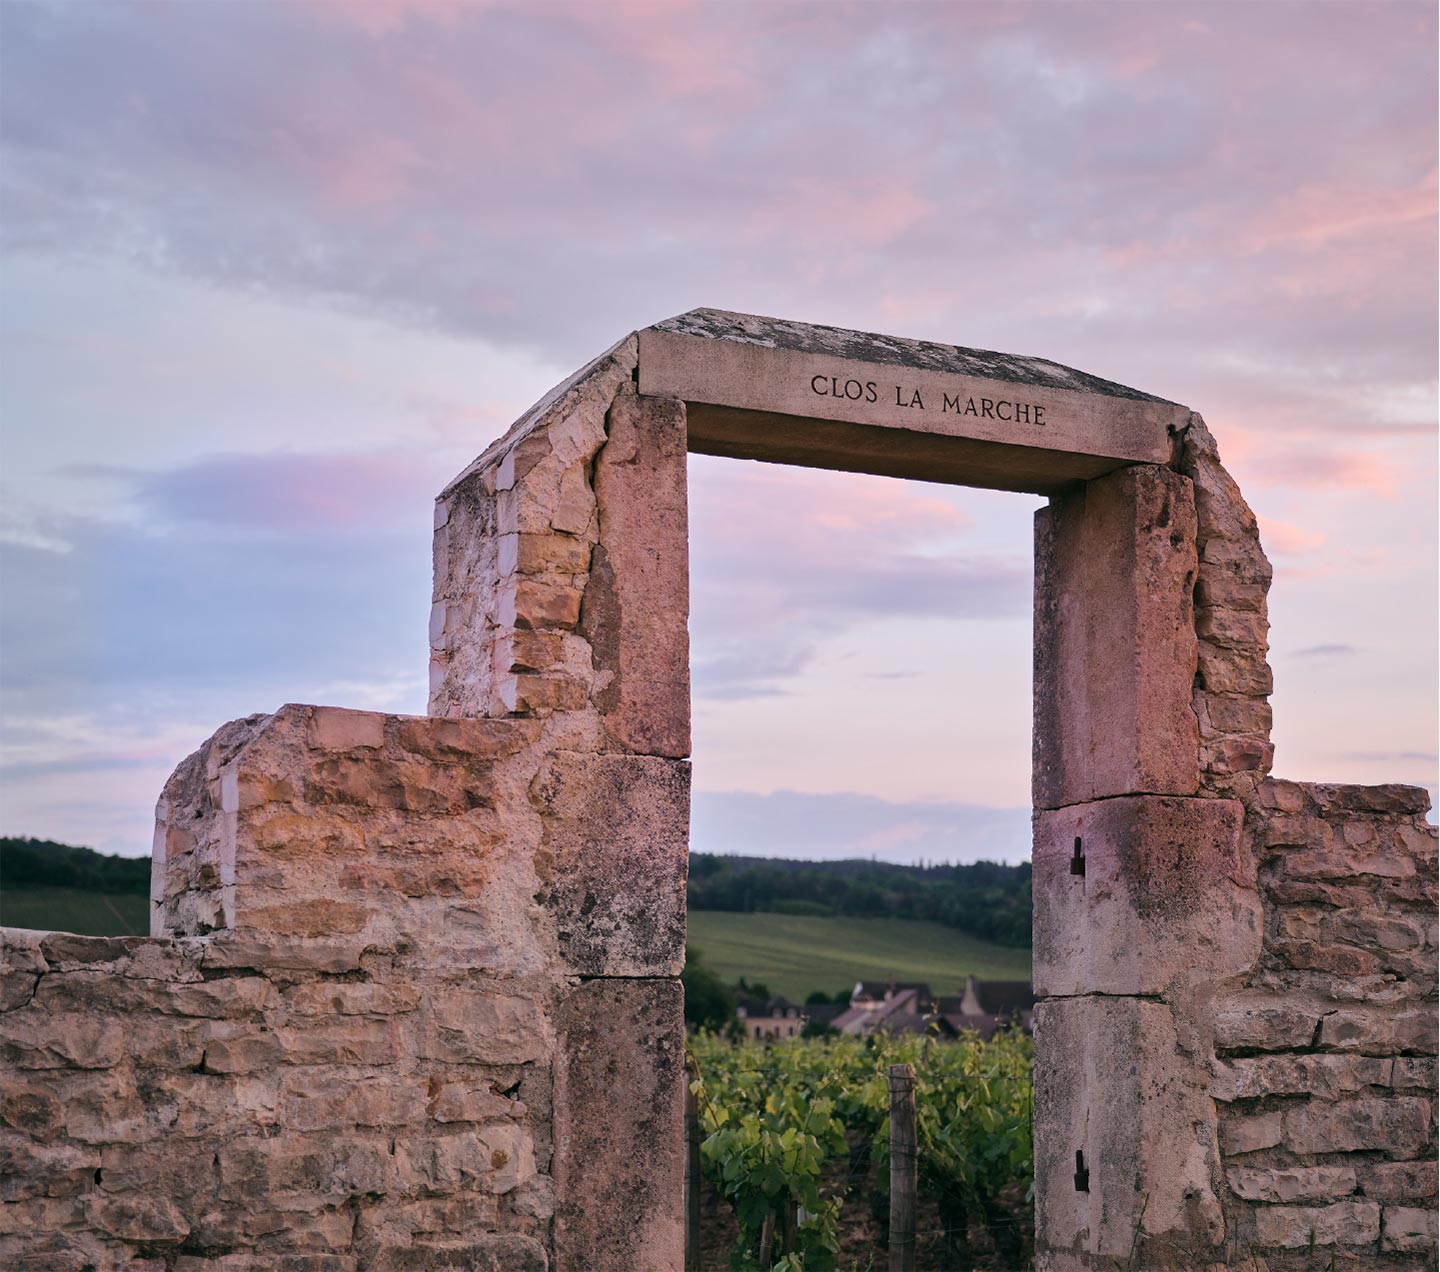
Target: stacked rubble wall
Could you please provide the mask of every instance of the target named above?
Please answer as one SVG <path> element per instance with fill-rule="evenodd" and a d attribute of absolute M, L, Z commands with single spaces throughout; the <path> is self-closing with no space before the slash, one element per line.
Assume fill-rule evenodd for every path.
<path fill-rule="evenodd" d="M 549 395 L 437 501 L 431 717 L 413 718 L 298 706 L 228 724 L 176 770 L 157 808 L 150 939 L 102 940 L 6 931 L 3 950 L 0 1266 L 21 1268 L 422 1269 L 670 1269 L 681 1263 L 684 893 L 688 846 L 689 750 L 684 405 L 635 397 L 633 337 Z"/>
<path fill-rule="evenodd" d="M 1424 820 L 1429 797 L 1418 788 L 1303 785 L 1272 779 L 1266 601 L 1271 572 L 1252 516 L 1200 416 L 1191 416 L 1172 469 L 1136 467 L 1056 498 L 1036 516 L 1035 900 L 1037 1248 L 1041 1268 L 1430 1268 L 1435 1260 L 1436 830 Z"/>

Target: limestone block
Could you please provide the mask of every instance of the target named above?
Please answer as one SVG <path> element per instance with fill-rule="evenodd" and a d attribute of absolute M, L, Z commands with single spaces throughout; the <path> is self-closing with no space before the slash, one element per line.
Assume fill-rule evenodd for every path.
<path fill-rule="evenodd" d="M 1321 1207 L 1288 1206 L 1265 1206 L 1255 1212 L 1258 1244 L 1264 1247 L 1298 1248 L 1313 1245 L 1364 1245 L 1374 1243 L 1380 1236 L 1380 1205 L 1363 1201 L 1347 1201 Z"/>
<path fill-rule="evenodd" d="M 1424 1149 L 1428 1141 L 1429 1106 L 1426 1101 L 1411 1096 L 1389 1099 L 1356 1099 L 1338 1103 L 1313 1103 L 1286 1110 L 1284 1116 L 1284 1142 L 1291 1151 L 1301 1154 L 1379 1150 L 1398 1158 L 1412 1157 Z"/>
<path fill-rule="evenodd" d="M 1324 1166 L 1320 1167 L 1252 1168 L 1231 1168 L 1226 1175 L 1232 1191 L 1245 1200 L 1273 1203 L 1289 1203 L 1332 1200 L 1354 1192 L 1357 1185 L 1356 1173 L 1351 1167 Z"/>
<path fill-rule="evenodd" d="M 1219 1176 L 1213 1107 L 1204 1094 L 1205 1074 L 1178 1049 L 1175 1021 L 1165 1004 L 1141 999 L 1089 996 L 1040 1002 L 1035 1013 L 1036 1060 L 1035 1077 L 1036 1125 L 1046 1130 L 1036 1138 L 1037 1251 L 1127 1257 L 1138 1233 L 1203 1248 L 1223 1238 L 1223 1220 L 1212 1182 Z"/>
<path fill-rule="evenodd" d="M 396 1182 L 396 1158 L 390 1151 L 388 1137 L 353 1135 L 342 1140 L 325 1133 L 306 1135 L 287 1133 L 275 1138 L 244 1137 L 219 1148 L 219 1197 L 224 1200 L 256 1205 L 282 1194 L 295 1194 L 338 1202 L 350 1196 L 388 1194 Z"/>
<path fill-rule="evenodd" d="M 1313 1045 L 1321 1013 L 1320 1008 L 1301 1002 L 1292 1002 L 1262 994 L 1231 997 L 1217 1003 L 1215 1019 L 1215 1044 L 1218 1049 L 1280 1051 Z"/>
<path fill-rule="evenodd" d="M 446 1134 L 430 1134 L 396 1143 L 396 1159 L 399 1184 L 402 1191 L 424 1190 L 438 1194 L 477 1189 L 500 1196 L 531 1180 L 535 1172 L 533 1145 L 528 1131 L 516 1125 L 496 1124 L 469 1131 L 461 1130 Z"/>
<path fill-rule="evenodd" d="M 1321 1024 L 1319 1041 L 1322 1046 L 1343 1050 L 1383 1054 L 1404 1051 L 1437 1052 L 1436 1010 L 1432 1006 L 1400 1012 L 1380 1009 L 1349 1008 L 1327 1012 Z"/>
<path fill-rule="evenodd" d="M 1434 1207 L 1432 1197 L 1431 1204 L 1421 1207 L 1407 1207 L 1385 1206 L 1383 1213 L 1382 1249 L 1388 1251 L 1423 1251 L 1433 1255 L 1440 1232 L 1440 1217 Z"/>
<path fill-rule="evenodd" d="M 685 408 L 683 402 L 620 393 L 609 411 L 607 443 L 597 457 L 594 484 L 599 513 L 599 537 L 585 593 L 581 632 L 591 641 L 596 679 L 593 696 L 611 742 L 635 753 L 684 758 L 690 751 L 688 528 Z"/>
<path fill-rule="evenodd" d="M 550 1266 L 542 1244 L 537 1238 L 520 1234 L 474 1235 L 460 1240 L 425 1239 L 420 1241 L 406 1241 L 382 1247 L 373 1262 L 366 1265 L 373 1272 L 428 1272 L 453 1269 L 457 1272 L 549 1272 Z"/>
<path fill-rule="evenodd" d="M 1401 1202 L 1408 1201 L 1433 1202 L 1440 1182 L 1437 1178 L 1437 1162 L 1432 1159 L 1427 1161 L 1382 1163 L 1369 1166 L 1362 1176 L 1365 1195 L 1371 1199 L 1386 1202 Z"/>
<path fill-rule="evenodd" d="M 1111 796 L 1142 793 L 1191 795 L 1199 785 L 1199 733 L 1191 701 L 1197 655 L 1192 596 L 1196 570 L 1195 513 L 1190 481 L 1169 469 L 1141 465 L 1088 483 L 1073 494 L 1058 496 L 1036 514 L 1036 540 L 1033 799 L 1037 808 L 1054 808 Z"/>
<path fill-rule="evenodd" d="M 1248 1057 L 1215 1061 L 1210 1092 L 1212 1098 L 1225 1102 L 1279 1095 L 1307 1095 L 1319 1099 L 1333 1099 L 1372 1087 L 1381 1088 L 1391 1085 L 1393 1064 L 1389 1058 L 1309 1054 Z"/>
<path fill-rule="evenodd" d="M 518 1064 L 536 1060 L 548 1053 L 551 1037 L 539 1004 L 535 998 L 499 993 L 487 986 L 464 984 L 437 988 L 427 995 L 415 1049 L 422 1057 L 456 1063 Z"/>
<path fill-rule="evenodd" d="M 1413 1088 L 1433 1092 L 1437 1090 L 1437 1062 L 1435 1058 L 1401 1056 L 1394 1059 L 1390 1084 L 1397 1089 Z"/>
<path fill-rule="evenodd" d="M 1225 1117 L 1221 1123 L 1221 1141 L 1227 1156 L 1241 1155 L 1273 1147 L 1281 1143 L 1283 1136 L 1283 1119 L 1279 1111 L 1261 1114 Z"/>
<path fill-rule="evenodd" d="M 1261 953 L 1262 915 L 1259 894 L 1242 883 L 1240 833 L 1244 809 L 1235 801 L 1155 797 L 1123 797 L 1034 814 L 1034 976 L 1037 994 L 1052 996 L 1084 993 L 1156 994 L 1176 983 L 1233 976 L 1251 969 Z"/>
<path fill-rule="evenodd" d="M 47 1145 L 35 1143 L 19 1135 L 6 1134 L 0 1137 L 0 1201 L 9 1202 L 29 1197 L 60 1196 L 83 1193 L 92 1186 L 94 1171 L 101 1163 L 100 1151 L 88 1145 L 60 1144 Z"/>
<path fill-rule="evenodd" d="M 635 1272 L 640 1269 L 679 1269 L 683 1263 L 683 1119 L 684 1087 L 682 993 L 678 980 L 596 980 L 577 986 L 562 1002 L 558 1016 L 560 1037 L 555 1077 L 553 1182 L 555 1186 L 554 1265 L 557 1272 Z"/>
<path fill-rule="evenodd" d="M 85 1211 L 88 1221 L 95 1227 L 108 1234 L 128 1241 L 159 1242 L 179 1242 L 190 1232 L 190 1225 L 178 1209 L 166 1197 L 153 1195 L 119 1195 L 93 1194 L 86 1198 Z"/>
<path fill-rule="evenodd" d="M 300 1068 L 287 1071 L 280 1085 L 279 1123 L 293 1131 L 313 1131 L 327 1129 L 347 1131 L 355 1127 L 394 1129 L 422 1120 L 425 1115 L 425 1082 L 417 1077 L 397 1078 L 389 1075 L 353 1076 L 338 1082 L 333 1071 Z"/>
<path fill-rule="evenodd" d="M 136 1266 L 130 1261 L 131 1251 L 113 1241 L 105 1241 L 88 1232 L 52 1231 L 44 1234 L 34 1233 L 0 1239 L 0 1264 L 9 1272 L 92 1272 L 96 1269 L 126 1268 L 127 1272 Z"/>
<path fill-rule="evenodd" d="M 532 801 L 543 817 L 543 840 L 534 864 L 543 886 L 538 898 L 554 919 L 562 957 L 568 970 L 583 975 L 630 976 L 679 975 L 684 956 L 690 772 L 688 762 L 653 757 L 559 753 L 548 759 L 532 789 Z"/>
<path fill-rule="evenodd" d="M 65 1126 L 65 1109 L 57 1098 L 43 1086 L 23 1084 L 11 1075 L 7 1077 L 6 1089 L 0 1096 L 0 1122 L 40 1143 L 47 1143 L 55 1138 Z"/>
<path fill-rule="evenodd" d="M 39 1010 L 32 1006 L 0 1015 L 0 1064 L 19 1069 L 104 1069 L 119 1063 L 131 1050 L 126 1030 L 114 1019 L 95 1019 L 93 1015 L 73 1012 L 58 1013 Z"/>

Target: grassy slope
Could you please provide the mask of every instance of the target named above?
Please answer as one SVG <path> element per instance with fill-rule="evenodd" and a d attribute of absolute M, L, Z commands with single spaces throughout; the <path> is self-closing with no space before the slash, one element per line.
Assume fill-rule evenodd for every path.
<path fill-rule="evenodd" d="M 764 982 L 770 990 L 801 1002 L 814 989 L 832 992 L 852 986 L 857 979 L 883 980 L 892 973 L 898 981 L 927 981 L 938 994 L 961 990 L 967 972 L 983 978 L 1024 980 L 1030 978 L 1030 950 L 1005 948 L 933 923 L 896 919 L 828 918 L 760 913 L 746 914 L 712 911 L 690 912 L 688 945 L 701 953 L 704 962 L 729 983 L 741 976 Z"/>
<path fill-rule="evenodd" d="M 130 894 L 113 895 L 56 887 L 21 888 L 6 886 L 0 888 L 0 926 L 43 929 L 89 935 L 147 935 L 149 930 L 149 901 L 147 896 Z"/>

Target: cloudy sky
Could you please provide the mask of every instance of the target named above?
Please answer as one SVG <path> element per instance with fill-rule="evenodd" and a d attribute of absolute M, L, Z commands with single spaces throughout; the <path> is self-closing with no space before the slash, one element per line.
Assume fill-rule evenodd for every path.
<path fill-rule="evenodd" d="M 1271 604 L 1278 773 L 1308 779 L 1436 783 L 1436 36 L 1433 4 L 1407 3 L 510 4 L 485 0 L 7 1 L 0 3 L 0 487 L 1 830 L 143 853 L 158 787 L 175 764 L 225 719 L 297 700 L 423 712 L 431 497 L 542 391 L 628 330 L 701 304 L 1049 357 L 1196 407 L 1254 505 L 1277 573 Z M 697 848 L 914 858 L 1024 857 L 1028 790 L 1030 524 L 1034 498 L 692 458 Z"/>

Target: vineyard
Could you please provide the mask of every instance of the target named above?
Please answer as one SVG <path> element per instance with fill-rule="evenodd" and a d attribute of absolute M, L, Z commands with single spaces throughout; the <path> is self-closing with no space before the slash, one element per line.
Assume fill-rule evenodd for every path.
<path fill-rule="evenodd" d="M 1003 1032 L 987 1043 L 970 1034 L 955 1042 L 912 1036 L 833 1037 L 757 1046 L 701 1034 L 690 1041 L 693 1145 L 698 1143 L 699 1205 L 690 1210 L 687 1268 L 744 1272 L 842 1272 L 886 1268 L 893 1229 L 890 1211 L 891 1067 L 909 1065 L 914 1069 L 914 1141 L 918 1198 L 913 1238 L 912 1261 L 905 1266 L 945 1271 L 1029 1267 L 1033 1183 L 1031 1041 L 1019 1032 Z"/>

